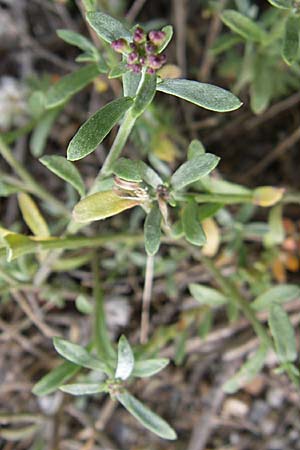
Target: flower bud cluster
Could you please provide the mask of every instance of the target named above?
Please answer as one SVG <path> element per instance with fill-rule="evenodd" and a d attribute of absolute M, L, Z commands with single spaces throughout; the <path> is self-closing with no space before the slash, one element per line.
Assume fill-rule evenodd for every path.
<path fill-rule="evenodd" d="M 159 48 L 162 45 L 166 38 L 166 33 L 163 31 L 151 31 L 147 34 L 141 27 L 137 27 L 134 32 L 133 37 L 133 42 L 129 43 L 123 38 L 118 39 L 112 42 L 111 47 L 117 52 L 126 56 L 127 68 L 135 73 L 140 73 L 143 67 L 146 67 L 146 73 L 153 74 L 158 70 L 166 63 L 166 54 L 158 54 Z"/>

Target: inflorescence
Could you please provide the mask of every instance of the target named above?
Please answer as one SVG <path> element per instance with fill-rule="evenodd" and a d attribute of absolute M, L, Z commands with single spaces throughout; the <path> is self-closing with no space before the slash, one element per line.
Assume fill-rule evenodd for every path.
<path fill-rule="evenodd" d="M 117 52 L 122 54 L 126 57 L 127 67 L 130 70 L 135 73 L 140 73 L 143 67 L 146 67 L 146 72 L 150 74 L 155 74 L 166 62 L 166 54 L 159 54 L 159 49 L 166 39 L 166 33 L 163 31 L 151 31 L 147 34 L 141 27 L 137 27 L 134 32 L 133 37 L 133 42 L 129 43 L 123 38 L 118 39 L 112 42 L 111 47 Z"/>

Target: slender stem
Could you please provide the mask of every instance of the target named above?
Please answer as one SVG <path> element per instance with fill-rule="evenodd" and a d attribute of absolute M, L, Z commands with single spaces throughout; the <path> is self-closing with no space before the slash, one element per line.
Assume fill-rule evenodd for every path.
<path fill-rule="evenodd" d="M 69 216 L 70 214 L 63 204 L 54 197 L 46 190 L 36 182 L 36 181 L 18 160 L 14 156 L 10 149 L 4 141 L 0 135 L 0 153 L 6 161 L 11 167 L 15 172 L 27 186 L 28 190 L 35 194 L 36 196 L 52 205 L 65 216 Z"/>
<path fill-rule="evenodd" d="M 243 312 L 246 317 L 252 325 L 257 335 L 260 339 L 262 343 L 266 345 L 270 348 L 273 348 L 273 344 L 271 339 L 268 334 L 264 326 L 260 322 L 257 318 L 254 312 L 251 308 L 247 301 L 242 297 L 236 288 L 234 284 L 224 277 L 211 259 L 201 256 L 202 261 L 214 277 L 215 279 L 226 294 L 230 297 L 232 301 L 236 302 L 238 306 Z"/>
<path fill-rule="evenodd" d="M 198 203 L 220 203 L 224 204 L 243 203 L 251 203 L 253 199 L 253 193 L 239 194 L 230 194 L 208 193 L 189 193 L 185 194 L 175 193 L 174 196 L 175 200 L 180 201 L 186 201 L 191 198 L 195 200 Z"/>
<path fill-rule="evenodd" d="M 107 157 L 95 181 L 96 184 L 100 177 L 110 174 L 113 163 L 117 160 L 120 155 L 129 136 L 136 120 L 136 117 L 133 116 L 130 108 L 125 115 L 124 119 L 119 129 L 116 137 Z"/>
<path fill-rule="evenodd" d="M 152 292 L 153 282 L 154 261 L 154 257 L 148 255 L 147 258 L 146 263 L 145 280 L 143 293 L 142 304 L 141 328 L 140 335 L 140 340 L 141 344 L 147 343 L 148 339 L 149 332 L 150 312 L 150 308 Z"/>
<path fill-rule="evenodd" d="M 109 335 L 107 327 L 107 321 L 105 315 L 104 299 L 104 295 L 103 290 L 101 286 L 99 274 L 99 264 L 96 251 L 92 261 L 92 269 L 93 273 L 94 287 L 93 291 L 95 303 L 94 316 L 94 324 L 93 328 L 94 334 L 94 345 L 100 358 L 109 365 L 109 362 L 115 358 L 115 351 L 112 345 Z M 113 376 L 113 372 L 109 375 Z"/>

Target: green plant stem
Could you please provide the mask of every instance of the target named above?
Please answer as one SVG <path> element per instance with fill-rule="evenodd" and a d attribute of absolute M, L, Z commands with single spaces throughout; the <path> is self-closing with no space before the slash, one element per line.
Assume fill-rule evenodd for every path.
<path fill-rule="evenodd" d="M 242 203 L 253 203 L 253 192 L 248 192 L 250 193 L 240 194 L 204 193 L 187 193 L 183 194 L 179 193 L 174 193 L 174 199 L 178 201 L 186 201 L 192 198 L 198 203 L 218 203 L 226 205 Z M 285 203 L 283 204 L 292 203 L 300 203 L 300 194 L 296 192 L 295 193 L 291 192 L 292 193 L 286 193 L 283 197 L 278 203 Z"/>
<path fill-rule="evenodd" d="M 94 184 L 96 185 L 100 178 L 110 174 L 113 163 L 118 159 L 121 153 L 130 134 L 136 120 L 136 117 L 133 116 L 130 108 L 126 113 L 113 144 L 99 173 L 96 179 Z"/>
<path fill-rule="evenodd" d="M 53 205 L 57 210 L 65 216 L 69 216 L 70 214 L 67 208 L 59 201 L 54 197 L 46 190 L 36 182 L 34 178 L 30 174 L 18 160 L 14 156 L 11 150 L 0 136 L 0 153 L 2 156 L 15 172 L 27 186 L 27 189 L 41 199 L 48 203 Z"/>
<path fill-rule="evenodd" d="M 204 256 L 200 256 L 202 261 L 206 267 L 211 273 L 226 295 L 233 300 L 242 311 L 253 327 L 262 344 L 266 345 L 269 348 L 273 348 L 273 344 L 271 339 L 268 334 L 265 328 L 260 322 L 257 318 L 254 312 L 249 304 L 240 294 L 234 284 L 224 277 L 216 266 L 212 260 Z"/>
<path fill-rule="evenodd" d="M 112 345 L 109 335 L 107 327 L 107 322 L 105 314 L 104 299 L 104 295 L 102 287 L 100 282 L 99 271 L 99 265 L 97 255 L 95 251 L 92 262 L 92 267 L 94 286 L 93 292 L 95 304 L 94 315 L 94 324 L 93 328 L 94 334 L 94 345 L 100 358 L 101 359 L 110 366 L 110 361 L 115 359 L 115 351 Z M 113 376 L 113 363 L 111 366 L 111 376 Z"/>

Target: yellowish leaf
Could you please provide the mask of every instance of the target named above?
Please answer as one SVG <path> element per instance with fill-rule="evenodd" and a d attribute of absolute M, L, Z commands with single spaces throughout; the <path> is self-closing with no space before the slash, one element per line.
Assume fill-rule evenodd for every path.
<path fill-rule="evenodd" d="M 18 194 L 18 201 L 21 212 L 24 220 L 26 224 L 35 236 L 43 237 L 47 237 L 50 235 L 48 227 L 46 222 L 39 209 L 33 199 L 27 194 L 22 192 Z"/>
<path fill-rule="evenodd" d="M 160 134 L 154 138 L 151 144 L 151 145 L 153 152 L 160 160 L 171 163 L 174 162 L 175 159 L 178 153 L 178 149 L 177 148 L 174 144 L 167 136 L 163 134 Z"/>
<path fill-rule="evenodd" d="M 78 203 L 75 207 L 73 211 L 73 216 L 75 221 L 81 223 L 87 223 L 92 221 L 104 219 L 115 215 L 123 211 L 131 208 L 141 203 L 140 201 L 133 199 L 123 198 L 118 195 L 112 190 L 109 191 L 99 192 L 86 197 Z"/>
<path fill-rule="evenodd" d="M 219 228 L 216 222 L 212 217 L 205 219 L 202 223 L 202 224 L 207 240 L 206 244 L 202 247 L 202 252 L 205 256 L 212 257 L 216 255 L 218 251 L 220 244 L 221 237 Z"/>
<path fill-rule="evenodd" d="M 282 199 L 285 190 L 282 188 L 276 188 L 269 186 L 265 186 L 263 187 L 259 187 L 254 190 L 253 201 L 254 204 L 264 207 L 268 207 L 274 205 Z"/>
<path fill-rule="evenodd" d="M 171 78 L 176 79 L 181 77 L 182 73 L 182 72 L 179 66 L 172 64 L 166 64 L 158 71 L 158 75 L 163 79 L 167 78 L 169 79 Z"/>

